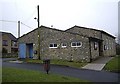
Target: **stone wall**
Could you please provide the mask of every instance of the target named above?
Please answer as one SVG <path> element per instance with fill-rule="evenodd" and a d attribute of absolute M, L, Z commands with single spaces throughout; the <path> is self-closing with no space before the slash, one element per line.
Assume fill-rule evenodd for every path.
<path fill-rule="evenodd" d="M 103 44 L 102 42 L 101 45 L 98 45 L 101 47 L 101 51 L 100 52 L 102 51 L 102 55 L 105 56 L 112 56 L 116 55 L 115 39 L 114 37 L 107 33 L 99 30 L 86 28 L 77 26 L 74 26 L 74 27 L 67 30 L 65 31 L 68 32 L 75 33 L 89 37 L 98 38 L 96 39 L 103 40 Z M 97 55 L 96 54 L 98 55 L 97 51 L 92 51 L 92 55 L 94 53 L 97 53 L 93 55 Z M 107 48 L 105 51 L 104 46 L 105 44 Z M 92 44 L 91 45 L 92 47 Z"/>
<path fill-rule="evenodd" d="M 40 46 L 42 59 L 46 58 L 55 59 L 59 59 L 76 61 L 83 61 L 81 62 L 85 61 L 89 62 L 90 61 L 89 58 L 90 55 L 89 50 L 89 40 L 88 38 L 83 36 L 77 35 L 72 34 L 61 31 L 56 30 L 52 29 L 45 28 L 41 28 L 40 31 L 41 32 L 40 35 Z M 82 46 L 80 47 L 71 47 L 71 42 L 82 42 Z M 58 48 L 49 48 L 50 43 L 56 43 L 58 46 Z M 67 47 L 63 48 L 61 46 L 62 43 L 66 43 L 67 45 Z"/>
<path fill-rule="evenodd" d="M 101 32 L 97 30 L 86 28 L 75 26 L 74 27 L 67 30 L 65 31 L 68 32 L 75 33 L 89 37 L 93 37 L 99 39 L 101 39 Z"/>
<path fill-rule="evenodd" d="M 18 43 L 20 44 L 23 43 L 28 44 L 33 43 L 33 51 L 38 50 L 38 37 L 39 39 L 38 34 L 38 29 L 36 29 L 24 35 L 18 39 Z M 38 54 L 37 56 L 38 52 L 37 54 L 33 54 L 33 58 L 36 59 L 38 58 Z M 27 57 L 29 57 L 28 54 L 28 49 L 26 47 L 27 52 L 26 53 Z"/>
<path fill-rule="evenodd" d="M 91 56 L 92 60 L 98 58 L 99 56 L 99 42 L 96 41 L 92 41 L 90 42 L 91 46 Z M 97 46 L 95 50 L 95 42 Z"/>
<path fill-rule="evenodd" d="M 104 34 L 102 33 L 103 47 L 103 55 L 106 56 L 112 56 L 116 55 L 116 48 L 115 43 L 115 39 L 111 37 L 106 34 Z"/>
<path fill-rule="evenodd" d="M 32 43 L 37 44 L 38 43 L 37 38 L 38 40 L 38 29 L 35 30 L 24 35 L 18 39 L 19 44 L 22 43 Z"/>
<path fill-rule="evenodd" d="M 101 32 L 97 30 L 86 28 L 75 26 L 72 28 L 67 30 L 66 32 L 76 33 L 81 35 L 86 36 L 89 38 L 90 37 L 95 38 L 99 40 L 101 39 Z M 95 59 L 99 57 L 99 46 L 100 46 L 98 41 L 94 41 L 90 39 L 90 45 L 88 46 L 92 49 L 90 49 L 91 53 L 91 59 Z M 94 44 L 96 42 L 98 47 L 95 51 L 94 47 L 96 45 Z"/>
<path fill-rule="evenodd" d="M 66 60 L 71 61 L 69 60 L 74 61 L 89 62 L 90 60 L 89 61 L 90 56 L 89 47 L 89 39 L 86 37 L 78 35 L 67 33 L 63 31 L 58 30 L 49 28 L 47 28 L 43 26 L 39 28 L 40 38 L 40 55 L 41 59 L 49 58 L 52 59 L 59 59 Z M 19 43 L 27 43 L 25 44 L 33 43 L 33 51 L 38 50 L 38 29 L 35 30 L 25 35 L 18 39 Z M 71 47 L 71 42 L 82 42 L 82 46 L 80 47 Z M 49 48 L 50 44 L 51 43 L 55 43 L 59 46 L 56 48 Z M 61 45 L 62 43 L 66 43 L 67 45 L 67 47 L 63 48 Z M 32 55 L 36 58 L 37 56 L 36 54 Z"/>

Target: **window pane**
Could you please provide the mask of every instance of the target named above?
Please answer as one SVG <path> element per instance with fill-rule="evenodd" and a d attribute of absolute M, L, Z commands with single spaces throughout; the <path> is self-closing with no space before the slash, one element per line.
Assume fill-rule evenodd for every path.
<path fill-rule="evenodd" d="M 50 47 L 53 47 L 53 44 L 50 44 Z"/>
<path fill-rule="evenodd" d="M 76 45 L 75 41 L 73 44 L 72 42 L 72 46 L 76 46 Z"/>
<path fill-rule="evenodd" d="M 94 42 L 94 50 L 97 50 L 98 46 L 98 43 L 96 42 Z"/>
<path fill-rule="evenodd" d="M 61 46 L 63 47 L 67 47 L 67 44 L 66 43 L 62 43 Z"/>
<path fill-rule="evenodd" d="M 17 46 L 17 42 L 13 41 L 12 42 L 12 46 L 15 46 L 13 47 Z"/>
<path fill-rule="evenodd" d="M 67 44 L 65 43 L 63 43 L 62 46 L 67 46 Z"/>
<path fill-rule="evenodd" d="M 14 42 L 14 46 L 17 46 L 17 42 Z"/>
<path fill-rule="evenodd" d="M 3 40 L 3 46 L 7 46 L 8 44 L 7 40 Z"/>
<path fill-rule="evenodd" d="M 51 43 L 49 47 L 50 48 L 57 48 L 57 44 L 53 43 Z"/>
<path fill-rule="evenodd" d="M 57 44 L 54 44 L 54 47 L 57 47 Z"/>
<path fill-rule="evenodd" d="M 81 43 L 79 42 L 77 42 L 77 46 L 81 46 Z"/>
<path fill-rule="evenodd" d="M 104 50 L 108 49 L 107 48 L 106 44 L 105 46 L 104 44 Z"/>

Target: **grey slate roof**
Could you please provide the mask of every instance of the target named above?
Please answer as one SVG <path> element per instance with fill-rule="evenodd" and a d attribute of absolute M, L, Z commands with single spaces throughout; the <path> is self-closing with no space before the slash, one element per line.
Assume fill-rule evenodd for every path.
<path fill-rule="evenodd" d="M 41 25 L 40 27 L 33 30 L 25 34 L 18 38 L 18 39 L 27 35 L 32 32 L 33 32 L 38 29 L 40 28 L 44 28 L 51 29 L 57 31 L 64 32 L 76 35 L 78 35 L 86 37 L 86 36 L 78 34 L 78 33 L 67 32 L 63 30 L 55 29 L 57 28 L 52 28 Z"/>
<path fill-rule="evenodd" d="M 17 41 L 17 39 L 13 34 L 6 32 L 1 32 L 0 30 L 0 34 L 4 35 L 2 34 L 4 34 L 8 35 L 11 40 L 16 41 Z"/>
<path fill-rule="evenodd" d="M 83 27 L 75 25 L 75 26 L 72 27 L 66 30 L 65 31 L 75 28 L 75 27 L 80 28 L 92 30 L 99 31 L 102 33 L 106 34 L 111 37 L 115 39 L 116 37 L 102 30 L 95 29 L 91 28 Z"/>
<path fill-rule="evenodd" d="M 92 29 L 93 28 L 81 27 L 81 26 L 77 26 L 76 25 L 64 31 L 63 30 L 59 30 L 60 29 L 50 28 L 50 27 L 46 27 L 46 26 L 41 25 L 39 28 L 42 28 L 43 27 L 43 28 L 48 28 L 48 29 L 56 30 L 56 31 L 66 32 L 66 33 L 75 34 L 75 35 L 80 35 L 80 34 L 76 33 L 75 31 L 74 33 L 71 32 L 66 32 L 67 30 L 74 28 L 74 27 L 78 27 L 78 28 L 90 29 L 90 30 L 100 31 L 101 33 L 107 34 L 109 36 L 115 39 L 115 37 L 110 34 L 102 30 Z M 21 36 L 21 37 L 18 38 L 18 39 L 24 36 L 26 36 L 28 34 L 35 31 L 35 30 L 39 29 L 37 28 Z M 81 36 L 87 37 L 87 36 L 81 35 Z M 89 38 L 89 37 L 88 37 Z"/>

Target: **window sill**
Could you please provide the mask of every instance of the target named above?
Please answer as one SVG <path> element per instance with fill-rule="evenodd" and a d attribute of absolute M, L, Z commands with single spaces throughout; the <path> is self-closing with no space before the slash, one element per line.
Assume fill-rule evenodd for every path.
<path fill-rule="evenodd" d="M 59 48 L 57 47 L 48 47 L 53 49 L 54 48 Z"/>

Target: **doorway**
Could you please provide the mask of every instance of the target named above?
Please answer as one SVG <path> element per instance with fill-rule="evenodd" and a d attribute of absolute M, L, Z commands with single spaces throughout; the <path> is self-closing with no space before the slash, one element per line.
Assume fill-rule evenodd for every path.
<path fill-rule="evenodd" d="M 27 48 L 27 57 L 29 58 L 33 58 L 33 43 L 28 43 L 30 44 L 26 44 Z"/>

